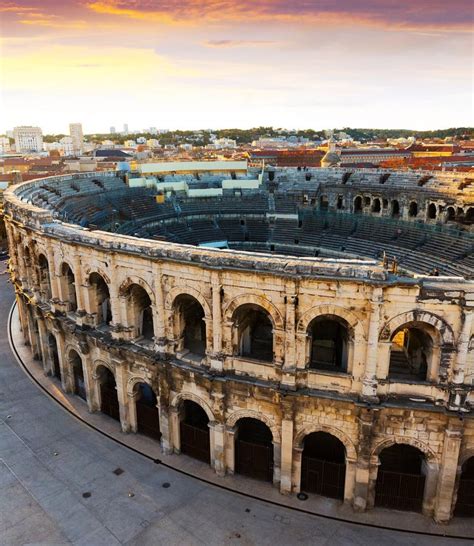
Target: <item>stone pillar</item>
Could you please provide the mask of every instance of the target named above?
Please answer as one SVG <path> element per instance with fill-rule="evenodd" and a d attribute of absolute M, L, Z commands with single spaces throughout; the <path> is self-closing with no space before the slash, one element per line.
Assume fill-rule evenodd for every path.
<path fill-rule="evenodd" d="M 236 427 L 225 427 L 225 456 L 227 473 L 232 475 L 235 471 L 235 439 Z"/>
<path fill-rule="evenodd" d="M 292 489 L 294 493 L 299 493 L 301 490 L 301 473 L 302 459 L 303 447 L 296 446 L 293 448 L 292 480 Z"/>
<path fill-rule="evenodd" d="M 471 334 L 473 326 L 474 314 L 474 310 L 466 308 L 464 312 L 463 322 L 457 346 L 457 357 L 454 370 L 453 382 L 457 384 L 463 384 L 465 376 L 465 369 Z"/>
<path fill-rule="evenodd" d="M 60 371 L 61 375 L 61 381 L 62 387 L 65 392 L 73 392 L 73 379 L 68 366 L 67 357 L 65 353 L 65 341 L 63 336 L 59 331 L 56 335 L 56 339 Z"/>
<path fill-rule="evenodd" d="M 137 434 L 138 428 L 136 405 L 138 394 L 138 392 L 134 390 L 133 392 L 127 392 L 128 419 L 129 421 L 129 431 Z"/>
<path fill-rule="evenodd" d="M 43 319 L 38 317 L 37 322 L 38 326 L 39 342 L 42 361 L 45 374 L 47 374 L 49 369 L 48 359 L 49 353 L 48 348 L 46 327 Z"/>
<path fill-rule="evenodd" d="M 220 282 L 219 274 L 216 272 L 212 272 L 212 326 L 213 340 L 212 353 L 210 357 L 210 366 L 217 371 L 221 372 L 223 368 L 222 341 L 223 338 L 222 333 L 222 289 Z"/>
<path fill-rule="evenodd" d="M 170 414 L 166 405 L 159 405 L 159 417 L 161 437 L 160 441 L 162 453 L 166 455 L 169 455 L 173 453 L 173 447 L 171 431 Z"/>
<path fill-rule="evenodd" d="M 180 412 L 178 407 L 171 407 L 169 411 L 170 436 L 171 440 L 171 446 L 175 454 L 179 454 L 181 452 L 180 437 Z"/>
<path fill-rule="evenodd" d="M 353 483 L 352 501 L 354 510 L 358 512 L 362 512 L 373 505 L 373 490 L 375 486 L 376 472 L 374 478 L 374 466 L 370 458 L 370 448 L 372 444 L 372 434 L 376 413 L 371 409 L 362 407 L 359 412 L 358 419 L 359 428 L 358 437 L 358 456 L 356 461 L 352 461 Z M 352 500 L 350 499 L 345 496 L 345 500 Z M 346 485 L 347 483 L 347 474 L 346 476 Z"/>
<path fill-rule="evenodd" d="M 380 312 L 383 299 L 383 289 L 380 287 L 374 287 L 370 304 L 370 316 L 366 358 L 364 378 L 362 384 L 362 397 L 364 399 L 378 403 L 377 392 L 377 373 L 378 351 L 378 342 L 380 323 Z"/>
<path fill-rule="evenodd" d="M 294 424 L 292 415 L 289 414 L 284 416 L 281 427 L 281 463 L 280 486 L 280 492 L 284 494 L 290 494 L 292 490 L 292 479 L 293 457 L 293 440 Z"/>
<path fill-rule="evenodd" d="M 215 421 L 208 422 L 210 433 L 210 443 L 211 465 L 214 469 L 217 475 L 221 476 L 225 475 L 225 426 L 222 424 Z"/>
<path fill-rule="evenodd" d="M 282 385 L 293 390 L 296 390 L 296 377 L 295 373 L 296 369 L 296 306 L 298 301 L 298 297 L 295 293 L 295 283 L 292 281 L 291 286 L 287 287 L 285 314 L 285 322 L 286 326 L 285 331 L 285 347 L 284 364 L 282 370 L 282 377 L 281 381 Z M 288 293 L 288 288 L 292 293 Z"/>
<path fill-rule="evenodd" d="M 128 404 L 127 387 L 128 372 L 124 365 L 117 361 L 113 360 L 114 365 L 117 394 L 119 405 L 120 420 L 122 432 L 129 432 L 130 430 L 129 408 Z"/>
<path fill-rule="evenodd" d="M 424 465 L 425 475 L 426 476 L 425 483 L 425 488 L 423 501 L 422 508 L 422 513 L 426 516 L 430 517 L 433 516 L 436 498 L 438 481 L 439 471 L 438 467 L 436 463 L 431 461 L 425 461 Z"/>
<path fill-rule="evenodd" d="M 80 257 L 77 253 L 74 257 L 74 277 L 76 298 L 77 308 L 77 312 L 79 315 L 83 313 L 85 309 L 85 301 L 83 291 L 83 284 L 82 265 Z"/>
<path fill-rule="evenodd" d="M 357 469 L 357 460 L 346 456 L 346 468 L 344 490 L 344 502 L 349 504 L 353 502 L 354 496 L 355 484 Z"/>
<path fill-rule="evenodd" d="M 95 379 L 92 373 L 92 369 L 89 355 L 83 355 L 83 369 L 86 392 L 87 403 L 89 412 L 93 413 L 100 410 L 100 404 L 97 395 L 97 390 L 94 383 Z"/>
<path fill-rule="evenodd" d="M 54 252 L 50 241 L 48 241 L 46 254 L 47 256 L 49 272 L 49 276 L 51 295 L 51 299 L 56 300 L 60 299 L 59 279 L 56 274 L 56 268 L 54 256 Z"/>
<path fill-rule="evenodd" d="M 282 455 L 281 451 L 282 447 L 280 443 L 273 441 L 273 464 L 274 462 L 273 471 L 273 485 L 277 486 L 280 484 L 281 476 L 281 463 Z"/>
<path fill-rule="evenodd" d="M 463 422 L 457 418 L 450 418 L 444 436 L 444 442 L 441 463 L 438 480 L 434 513 L 434 518 L 437 523 L 447 523 L 451 518 L 454 505 L 454 497 L 459 457 L 463 434 Z"/>
<path fill-rule="evenodd" d="M 165 308 L 162 281 L 161 275 L 158 275 L 155 285 L 155 298 L 156 302 L 155 309 L 154 324 L 156 344 L 155 347 L 157 352 L 162 353 L 166 353 L 166 341 L 165 318 Z"/>

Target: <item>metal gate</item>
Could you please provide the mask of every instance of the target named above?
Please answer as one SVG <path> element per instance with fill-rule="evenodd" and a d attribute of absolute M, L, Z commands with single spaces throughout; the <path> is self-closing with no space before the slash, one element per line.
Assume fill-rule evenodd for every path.
<path fill-rule="evenodd" d="M 138 431 L 148 436 L 159 440 L 161 438 L 161 434 L 159 426 L 159 422 L 158 411 L 156 407 L 148 404 L 143 403 L 139 400 L 136 404 L 137 424 Z"/>
<path fill-rule="evenodd" d="M 454 515 L 458 516 L 469 517 L 474 517 L 474 479 L 466 479 L 461 477 L 459 483 L 456 506 L 455 507 Z"/>
<path fill-rule="evenodd" d="M 101 387 L 101 412 L 119 421 L 120 420 L 119 405 L 118 401 L 116 388 L 113 386 L 104 385 L 104 383 Z"/>
<path fill-rule="evenodd" d="M 206 463 L 210 464 L 210 448 L 209 429 L 202 429 L 186 423 L 182 421 L 180 425 L 180 432 L 181 452 Z"/>
<path fill-rule="evenodd" d="M 345 474 L 346 470 L 345 463 L 338 463 L 327 461 L 321 459 L 313 458 L 303 455 L 302 459 L 301 482 L 301 489 L 306 492 L 310 492 L 332 498 L 344 499 Z"/>
<path fill-rule="evenodd" d="M 376 486 L 375 505 L 394 509 L 414 511 L 421 511 L 423 500 L 425 484 L 425 476 L 416 474 L 402 473 L 390 471 L 379 470 L 377 478 Z"/>
<path fill-rule="evenodd" d="M 273 481 L 273 446 L 253 443 L 237 439 L 236 444 L 236 449 L 235 460 L 236 472 L 253 478 L 265 481 Z"/>

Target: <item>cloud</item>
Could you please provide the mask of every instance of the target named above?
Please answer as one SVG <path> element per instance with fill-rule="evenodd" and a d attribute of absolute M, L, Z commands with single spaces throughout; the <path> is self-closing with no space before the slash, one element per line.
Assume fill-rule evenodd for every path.
<path fill-rule="evenodd" d="M 373 26 L 386 26 L 403 29 L 451 29 L 468 30 L 472 21 L 472 9 L 471 0 L 426 0 L 422 2 L 415 2 L 411 0 L 337 0 L 257 0 L 93 0 L 84 4 L 91 10 L 97 13 L 126 17 L 133 19 L 173 24 L 236 21 L 250 22 L 263 20 L 271 22 L 291 21 L 303 24 L 308 23 L 323 22 L 327 24 L 363 24 Z"/>
<path fill-rule="evenodd" d="M 207 47 L 223 48 L 242 47 L 263 47 L 277 44 L 278 42 L 270 40 L 244 40 L 222 39 L 217 40 L 208 40 L 203 43 Z"/>

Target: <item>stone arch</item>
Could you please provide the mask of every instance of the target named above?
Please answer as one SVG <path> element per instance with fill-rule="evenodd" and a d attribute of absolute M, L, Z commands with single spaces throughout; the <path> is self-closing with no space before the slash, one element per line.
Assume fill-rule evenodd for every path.
<path fill-rule="evenodd" d="M 298 321 L 296 330 L 298 334 L 306 335 L 310 323 L 316 318 L 323 315 L 334 315 L 346 321 L 353 333 L 354 341 L 362 341 L 365 337 L 364 327 L 358 316 L 354 313 L 342 307 L 330 304 L 312 307 L 304 313 Z"/>
<path fill-rule="evenodd" d="M 316 425 L 312 426 L 306 426 L 297 433 L 294 440 L 294 447 L 302 450 L 305 437 L 316 432 L 325 432 L 335 437 L 344 445 L 346 452 L 346 460 L 352 461 L 356 461 L 357 457 L 357 451 L 350 437 L 344 432 L 338 428 L 324 425 Z"/>
<path fill-rule="evenodd" d="M 125 297 L 129 288 L 133 285 L 137 285 L 146 291 L 153 305 L 155 304 L 155 295 L 153 290 L 149 284 L 142 278 L 135 275 L 128 275 L 126 279 L 120 284 L 119 288 L 118 293 L 120 297 Z"/>
<path fill-rule="evenodd" d="M 187 295 L 191 296 L 197 300 L 201 305 L 203 309 L 204 313 L 206 319 L 210 319 L 212 315 L 210 306 L 208 302 L 201 292 L 192 287 L 188 286 L 185 287 L 177 286 L 171 289 L 168 293 L 165 300 L 165 308 L 172 311 L 176 298 L 182 295 Z"/>
<path fill-rule="evenodd" d="M 470 448 L 467 448 L 460 454 L 458 462 L 458 468 L 460 469 L 470 458 L 474 457 L 474 447 Z"/>
<path fill-rule="evenodd" d="M 393 436 L 393 437 L 382 440 L 373 448 L 370 457 L 372 462 L 378 464 L 380 453 L 385 449 L 397 444 L 404 444 L 409 445 L 421 451 L 425 455 L 428 462 L 438 466 L 438 458 L 434 451 L 429 446 L 417 439 L 408 437 L 398 436 Z"/>
<path fill-rule="evenodd" d="M 235 311 L 243 305 L 248 304 L 256 305 L 264 309 L 268 314 L 273 324 L 273 327 L 277 329 L 284 329 L 284 320 L 278 308 L 270 301 L 266 298 L 255 294 L 242 294 L 232 299 L 227 305 L 224 310 L 224 315 L 225 319 L 231 322 Z"/>
<path fill-rule="evenodd" d="M 187 400 L 194 402 L 200 406 L 206 413 L 208 417 L 210 422 L 216 421 L 214 414 L 208 403 L 200 397 L 193 393 L 187 392 L 183 392 L 176 395 L 171 402 L 170 406 L 177 409 L 182 401 Z"/>
<path fill-rule="evenodd" d="M 140 383 L 145 383 L 147 384 L 154 390 L 152 382 L 143 374 L 144 375 L 134 375 L 128 378 L 126 387 L 126 391 L 127 395 L 133 397 L 135 390 L 136 385 Z"/>
<path fill-rule="evenodd" d="M 91 366 L 92 378 L 96 380 L 99 379 L 99 375 L 97 372 L 98 368 L 102 366 L 108 369 L 114 376 L 115 378 L 115 370 L 113 366 L 109 363 L 105 361 L 99 359 L 92 362 Z"/>
<path fill-rule="evenodd" d="M 95 273 L 101 277 L 102 277 L 105 282 L 109 287 L 111 283 L 111 280 L 109 276 L 103 271 L 103 269 L 95 267 L 89 267 L 84 270 L 84 275 L 85 283 L 89 284 L 89 280 L 91 275 Z"/>
<path fill-rule="evenodd" d="M 427 311 L 413 310 L 398 315 L 386 321 L 380 331 L 379 338 L 380 341 L 389 341 L 396 330 L 405 324 L 412 323 L 424 323 L 433 326 L 439 334 L 442 345 L 452 345 L 454 342 L 454 335 L 451 327 L 445 320 L 438 316 Z"/>
<path fill-rule="evenodd" d="M 253 410 L 248 409 L 240 410 L 233 413 L 227 418 L 226 423 L 227 428 L 233 428 L 241 418 L 250 418 L 261 421 L 271 430 L 274 443 L 280 443 L 281 441 L 280 431 L 275 423 L 272 418 L 268 417 L 266 414 Z"/>

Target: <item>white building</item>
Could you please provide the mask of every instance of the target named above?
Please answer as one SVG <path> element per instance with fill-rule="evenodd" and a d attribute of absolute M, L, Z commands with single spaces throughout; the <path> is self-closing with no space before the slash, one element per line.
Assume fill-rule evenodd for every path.
<path fill-rule="evenodd" d="M 116 133 L 116 129 L 115 126 L 111 126 L 110 129 L 110 134 L 114 134 Z"/>
<path fill-rule="evenodd" d="M 30 126 L 20 126 L 14 128 L 14 135 L 16 152 L 22 153 L 25 152 L 41 152 L 43 149 L 43 137 L 41 128 Z"/>
<path fill-rule="evenodd" d="M 69 126 L 70 136 L 72 139 L 73 150 L 73 154 L 81 154 L 83 151 L 83 132 L 81 123 L 70 123 Z"/>
<path fill-rule="evenodd" d="M 62 138 L 61 137 L 60 142 L 61 148 L 64 156 L 72 156 L 77 154 L 77 143 L 72 136 L 66 136 Z"/>
<path fill-rule="evenodd" d="M 6 153 L 10 151 L 10 142 L 8 137 L 0 137 L 0 153 Z"/>
<path fill-rule="evenodd" d="M 213 143 L 213 146 L 217 149 L 234 149 L 238 146 L 236 140 L 228 138 L 221 138 L 219 139 L 215 139 Z"/>

